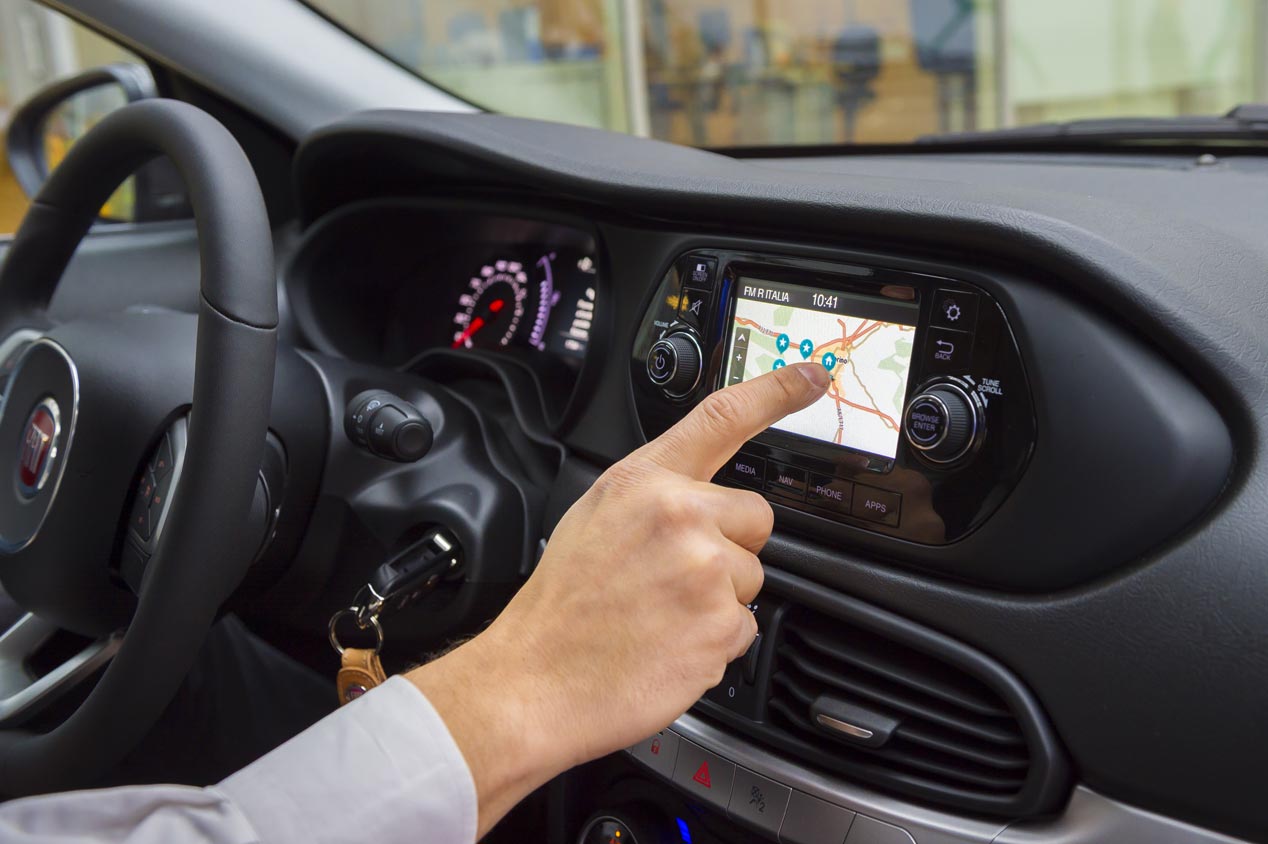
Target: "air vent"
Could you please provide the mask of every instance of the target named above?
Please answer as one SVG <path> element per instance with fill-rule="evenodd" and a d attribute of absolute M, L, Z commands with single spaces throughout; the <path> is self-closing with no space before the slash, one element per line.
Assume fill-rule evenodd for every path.
<path fill-rule="evenodd" d="M 1071 778 L 1064 753 L 1032 696 L 1013 675 L 989 657 L 941 634 L 854 599 L 828 593 L 782 573 L 768 573 L 768 586 L 800 593 L 771 618 L 772 650 L 761 678 L 766 694 L 762 724 L 750 724 L 748 731 L 807 766 L 877 789 L 980 814 L 1017 817 L 1051 811 L 1067 796 Z"/>

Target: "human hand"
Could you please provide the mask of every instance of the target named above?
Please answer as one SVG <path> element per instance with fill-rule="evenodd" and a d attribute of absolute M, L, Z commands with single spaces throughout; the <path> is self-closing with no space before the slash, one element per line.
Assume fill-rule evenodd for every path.
<path fill-rule="evenodd" d="M 745 605 L 756 597 L 764 579 L 757 555 L 769 537 L 773 523 L 772 509 L 758 493 L 714 486 L 708 480 L 752 436 L 824 395 L 830 379 L 819 364 L 800 364 L 711 394 L 673 428 L 611 467 L 560 521 L 534 574 L 487 631 L 456 650 L 409 675 L 435 705 L 463 751 L 478 787 L 482 832 L 532 788 L 572 766 L 629 745 L 666 726 L 720 680 L 728 662 L 744 653 L 754 638 L 757 624 Z"/>

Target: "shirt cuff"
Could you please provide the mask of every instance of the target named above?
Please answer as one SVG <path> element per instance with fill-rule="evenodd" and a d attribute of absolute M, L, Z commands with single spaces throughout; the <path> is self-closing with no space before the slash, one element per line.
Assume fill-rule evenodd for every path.
<path fill-rule="evenodd" d="M 420 840 L 441 844 L 473 844 L 477 829 L 477 796 L 468 766 L 442 719 L 421 691 L 406 679 L 395 676 L 215 786 L 239 808 L 264 842 L 327 842 L 370 841 L 379 844 L 415 844 Z"/>

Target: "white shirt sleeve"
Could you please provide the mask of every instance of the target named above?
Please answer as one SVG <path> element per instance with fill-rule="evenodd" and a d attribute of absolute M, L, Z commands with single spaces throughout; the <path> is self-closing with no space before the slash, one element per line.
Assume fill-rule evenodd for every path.
<path fill-rule="evenodd" d="M 0 805 L 0 840 L 9 844 L 247 844 L 327 844 L 363 841 L 379 844 L 473 844 L 477 828 L 476 791 L 466 762 L 441 718 L 423 694 L 406 679 L 395 677 L 216 785 L 204 789 L 178 786 L 136 786 L 24 798 Z"/>

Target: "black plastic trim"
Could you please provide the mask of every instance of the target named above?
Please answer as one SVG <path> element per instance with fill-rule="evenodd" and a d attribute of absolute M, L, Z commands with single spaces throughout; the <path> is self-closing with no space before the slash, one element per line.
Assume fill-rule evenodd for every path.
<path fill-rule="evenodd" d="M 1030 759 L 1023 785 L 1014 795 L 998 796 L 950 788 L 936 789 L 926 781 L 905 778 L 887 767 L 857 765 L 869 787 L 887 788 L 910 797 L 978 814 L 1012 817 L 1032 816 L 1056 810 L 1068 796 L 1073 780 L 1068 756 L 1034 694 L 1010 671 L 994 659 L 956 639 L 851 596 L 838 593 L 793 574 L 768 566 L 762 600 L 769 602 L 784 599 L 870 631 L 945 662 L 986 685 L 1004 701 L 1022 732 Z M 764 718 L 758 723 L 737 714 L 707 698 L 697 705 L 702 712 L 788 754 L 797 745 L 781 730 L 771 728 Z M 769 698 L 773 655 L 787 617 L 782 612 L 764 633 L 763 669 L 756 690 L 762 699 Z"/>

